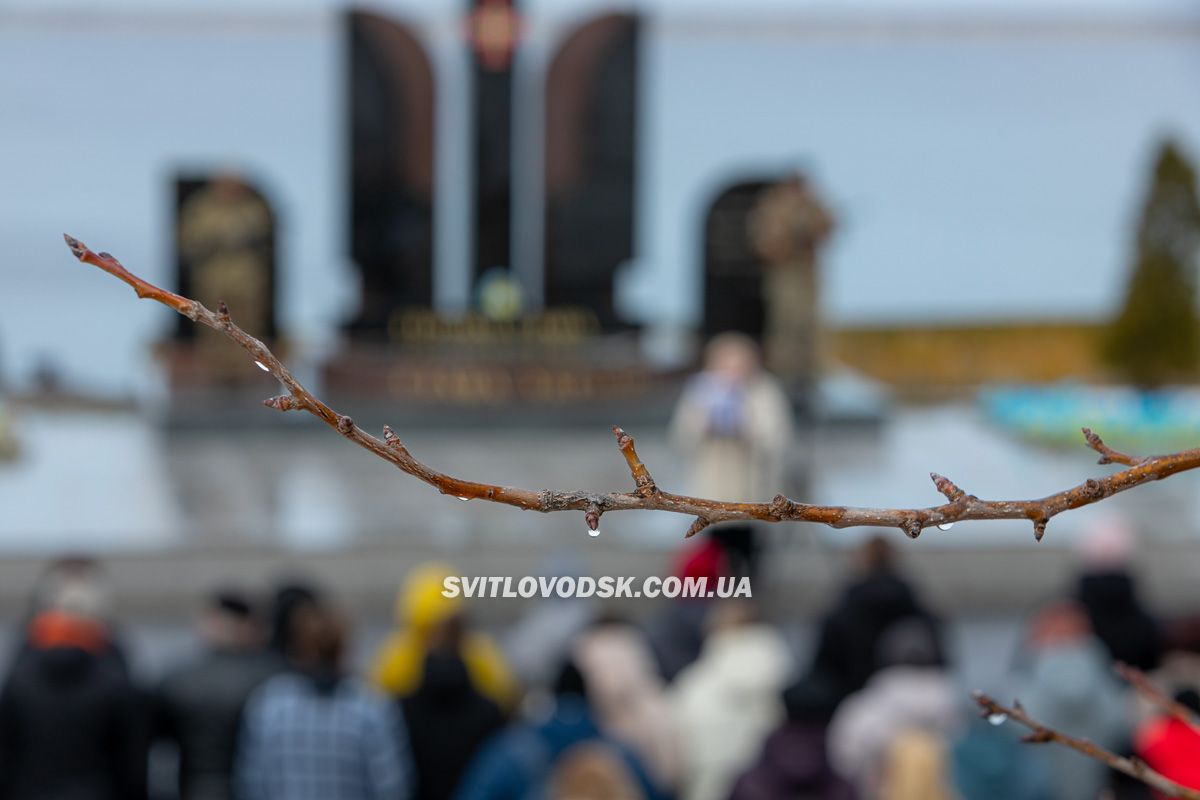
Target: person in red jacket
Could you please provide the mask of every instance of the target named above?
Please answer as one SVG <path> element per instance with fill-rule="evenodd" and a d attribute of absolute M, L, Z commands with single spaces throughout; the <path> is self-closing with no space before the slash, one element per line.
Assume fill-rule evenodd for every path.
<path fill-rule="evenodd" d="M 1187 722 L 1170 716 L 1152 718 L 1139 728 L 1135 737 L 1135 748 L 1138 755 L 1152 768 L 1174 782 L 1183 786 L 1200 790 L 1200 731 Z M 1200 715 L 1200 697 L 1195 690 L 1187 689 L 1176 694 L 1175 699 L 1181 704 Z"/>

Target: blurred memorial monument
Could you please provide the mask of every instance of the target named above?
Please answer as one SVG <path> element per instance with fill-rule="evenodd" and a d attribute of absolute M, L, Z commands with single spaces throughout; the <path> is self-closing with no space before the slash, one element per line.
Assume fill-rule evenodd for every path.
<path fill-rule="evenodd" d="M 175 180 L 175 284 L 180 292 L 212 307 L 224 301 L 244 329 L 278 351 L 276 311 L 276 215 L 265 197 L 243 177 L 233 172 L 183 176 Z M 254 370 L 248 370 L 244 356 L 231 350 L 222 335 L 180 316 L 170 340 L 164 347 L 170 385 L 177 403 L 192 395 L 200 403 L 216 394 L 260 394 L 275 382 Z"/>
<path fill-rule="evenodd" d="M 636 14 L 609 11 L 565 26 L 536 58 L 538 80 L 521 79 L 528 24 L 515 0 L 470 0 L 461 8 L 458 46 L 469 63 L 460 86 L 440 79 L 421 31 L 383 11 L 348 10 L 343 18 L 345 248 L 359 291 L 334 340 L 307 354 L 331 403 L 350 403 L 361 415 L 406 408 L 423 417 L 469 409 L 526 411 L 585 423 L 619 414 L 627 425 L 646 418 L 664 423 L 689 365 L 678 358 L 650 360 L 636 325 L 618 303 L 615 290 L 617 271 L 637 260 L 634 242 L 637 197 L 641 19 Z M 802 176 L 776 173 L 734 187 L 717 199 L 705 223 L 705 282 L 703 338 L 727 331 L 742 331 L 764 345 L 768 364 L 799 402 L 811 394 L 820 360 L 819 256 L 833 228 L 832 217 Z M 288 265 L 276 263 L 276 216 L 263 194 L 235 174 L 189 175 L 177 181 L 176 257 L 179 289 L 213 307 L 223 299 L 241 326 L 279 350 L 276 288 Z M 168 347 L 173 417 L 193 422 L 208 413 L 223 417 L 274 388 L 213 334 L 181 321 Z M 441 104 L 453 104 L 466 89 L 463 153 L 437 134 Z M 448 146 L 462 168 L 441 173 Z M 460 238 L 449 255 L 444 245 L 447 229 Z"/>
<path fill-rule="evenodd" d="M 659 391 L 673 393 L 642 361 L 634 328 L 621 321 L 613 303 L 613 276 L 633 254 L 638 19 L 628 14 L 603 14 L 570 31 L 550 57 L 542 91 L 545 104 L 540 159 L 542 213 L 535 248 L 519 241 L 513 214 L 520 190 L 514 185 L 514 65 L 521 51 L 524 20 L 511 0 L 474 0 L 462 10 L 462 45 L 471 60 L 469 186 L 453 188 L 469 192 L 470 240 L 468 307 L 440 300 L 434 286 L 459 279 L 453 266 L 434 257 L 434 111 L 437 101 L 432 70 L 420 41 L 401 21 L 357 10 L 347 14 L 348 59 L 350 252 L 363 286 L 358 311 L 346 324 L 346 343 L 323 367 L 330 396 L 374 399 L 389 406 L 491 409 L 529 405 L 586 411 Z"/>

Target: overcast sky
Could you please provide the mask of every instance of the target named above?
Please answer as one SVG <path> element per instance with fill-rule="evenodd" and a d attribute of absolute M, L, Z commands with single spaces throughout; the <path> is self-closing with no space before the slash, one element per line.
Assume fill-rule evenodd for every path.
<path fill-rule="evenodd" d="M 708 201 L 730 182 L 800 166 L 812 172 L 842 222 L 828 259 L 825 299 L 832 321 L 847 324 L 1059 317 L 1100 319 L 1113 310 L 1123 288 L 1130 231 L 1154 149 L 1165 135 L 1176 136 L 1193 155 L 1200 151 L 1200 3 L 1135 0 L 967 3 L 945 0 L 748 4 L 698 0 L 649 0 L 643 41 L 637 258 L 622 279 L 621 300 L 628 316 L 648 323 L 695 324 L 699 304 L 699 226 Z M 327 341 L 354 303 L 353 273 L 343 251 L 342 61 L 336 3 L 321 0 L 226 4 L 179 3 L 189 11 L 142 15 L 147 3 L 9 1 L 0 7 L 0 374 L 20 379 L 44 356 L 83 382 L 111 389 L 132 389 L 147 376 L 148 345 L 172 324 L 166 312 L 135 305 L 124 287 L 72 265 L 59 237 L 65 229 L 155 279 L 169 282 L 171 178 L 180 170 L 240 166 L 257 180 L 281 212 L 281 318 L 286 331 L 301 342 Z M 454 7 L 414 2 L 395 6 L 423 30 L 446 91 L 442 124 L 460 129 L 464 85 L 441 67 L 461 58 Z M 584 18 L 600 3 L 529 2 L 534 49 L 553 47 L 553 20 Z M 443 169 L 454 169 L 453 137 L 441 132 Z M 1018 30 L 991 35 L 996 19 L 1021 23 Z"/>

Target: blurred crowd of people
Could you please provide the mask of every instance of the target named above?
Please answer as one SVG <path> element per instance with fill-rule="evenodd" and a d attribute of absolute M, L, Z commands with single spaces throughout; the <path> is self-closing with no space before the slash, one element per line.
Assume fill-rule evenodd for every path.
<path fill-rule="evenodd" d="M 0 694 L 0 800 L 634 800 L 1138 800 L 1152 795 L 1104 765 L 1060 746 L 1029 747 L 1004 719 L 981 719 L 954 665 L 944 626 L 903 572 L 888 541 L 875 537 L 861 546 L 840 592 L 818 621 L 813 651 L 803 660 L 782 630 L 747 599 L 681 598 L 646 607 L 649 617 L 635 621 L 613 616 L 587 598 L 551 598 L 530 602 L 523 616 L 496 638 L 474 625 L 466 599 L 442 591 L 451 567 L 429 563 L 410 571 L 396 601 L 395 626 L 361 671 L 346 658 L 350 625 L 326 591 L 301 582 L 280 585 L 269 599 L 229 588 L 212 594 L 199 617 L 200 651 L 150 684 L 133 679 L 100 565 L 85 558 L 59 560 L 39 580 Z M 1051 727 L 1141 759 L 1177 783 L 1200 789 L 1200 735 L 1192 726 L 1144 703 L 1113 671 L 1116 661 L 1136 667 L 1184 706 L 1200 711 L 1200 621 L 1162 622 L 1142 607 L 1130 567 L 1133 536 L 1115 520 L 1086 536 L 1076 584 L 1032 617 L 1012 658 L 1005 685 L 980 687 L 1000 696 L 1018 695 L 1030 715 Z M 782 485 L 792 419 L 786 395 L 760 368 L 750 340 L 730 334 L 711 343 L 706 369 L 685 387 L 671 430 L 692 467 L 694 491 L 713 498 L 747 499 L 763 487 Z M 691 540 L 678 555 L 674 572 L 683 579 L 753 576 L 759 559 L 752 527 L 717 525 Z"/>
<path fill-rule="evenodd" d="M 879 537 L 862 545 L 842 591 L 820 621 L 810 657 L 801 661 L 782 631 L 747 600 L 676 599 L 640 623 L 611 616 L 587 598 L 533 601 L 525 615 L 495 639 L 472 624 L 468 601 L 442 593 L 449 566 L 432 564 L 412 570 L 397 597 L 396 624 L 359 675 L 347 661 L 348 622 L 325 592 L 300 582 L 279 586 L 267 604 L 229 588 L 212 594 L 198 616 L 199 651 L 149 684 L 133 680 L 100 565 L 83 557 L 58 561 L 40 578 L 0 695 L 0 797 L 4 800 L 219 800 L 372 800 L 391 797 L 430 800 L 785 800 L 801 798 L 907 800 L 1130 800 L 1153 797 L 1147 789 L 1066 748 L 1025 746 L 1013 724 L 980 718 L 952 665 L 943 626 L 899 568 L 892 546 Z M 1113 671 L 1117 661 L 1137 667 L 1184 705 L 1200 711 L 1200 623 L 1163 624 L 1141 606 L 1129 568 L 1131 534 L 1113 522 L 1087 537 L 1076 586 L 1033 616 L 1012 659 L 1006 686 L 982 688 L 1017 695 L 1033 718 L 1119 753 L 1135 754 L 1178 783 L 1200 788 L 1200 733 L 1144 702 Z M 712 535 L 700 537 L 677 560 L 680 576 L 713 577 L 743 568 L 736 546 Z"/>

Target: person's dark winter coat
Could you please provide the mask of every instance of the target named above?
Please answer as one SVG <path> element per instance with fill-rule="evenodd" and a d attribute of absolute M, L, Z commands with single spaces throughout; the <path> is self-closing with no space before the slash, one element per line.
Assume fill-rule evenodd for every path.
<path fill-rule="evenodd" d="M 858 579 L 846 588 L 838 604 L 822 624 L 812 670 L 837 678 L 839 696 L 844 697 L 863 688 L 869 679 L 880 667 L 879 641 L 886 630 L 901 619 L 918 618 L 931 625 L 940 652 L 941 646 L 936 621 L 920 604 L 912 588 L 903 578 L 890 570 L 880 570 Z"/>
<path fill-rule="evenodd" d="M 498 706 L 477 691 L 471 681 L 465 663 L 454 651 L 434 651 L 426 657 L 421 685 L 415 693 L 400 702 L 409 731 L 416 776 L 414 800 L 444 800 L 450 798 L 472 757 L 483 742 L 504 725 L 504 717 Z"/>
<path fill-rule="evenodd" d="M 1106 647 L 1114 660 L 1126 663 L 1144 671 L 1155 669 L 1161 659 L 1162 643 L 1158 623 L 1143 607 L 1136 595 L 1134 579 L 1130 573 L 1120 567 L 1106 570 L 1086 573 L 1079 578 L 1078 598 L 1088 615 L 1095 635 Z"/>
<path fill-rule="evenodd" d="M 145 703 L 107 652 L 103 629 L 98 623 L 76 620 L 57 613 L 46 613 L 31 622 L 32 644 L 18 659 L 0 694 L 0 799 L 5 800 L 138 800 L 146 796 L 147 747 Z"/>
<path fill-rule="evenodd" d="M 827 761 L 825 742 L 826 734 L 824 726 L 802 723 L 789 722 L 772 733 L 765 744 L 761 759 L 751 770 L 741 776 L 735 786 L 730 800 L 775 800 L 779 798 L 803 798 L 807 800 L 850 800 L 855 796 L 852 788 L 832 770 Z"/>
<path fill-rule="evenodd" d="M 828 724 L 836 702 L 834 684 L 825 676 L 811 674 L 784 691 L 784 704 L 787 711 L 787 720 L 768 737 L 758 762 L 739 778 L 729 800 L 775 800 L 779 798 L 793 798 L 797 800 L 853 800 L 855 794 L 850 784 L 835 773 L 828 760 L 826 740 Z"/>
<path fill-rule="evenodd" d="M 194 662 L 169 674 L 162 682 L 155 703 L 156 734 L 179 743 L 179 791 L 183 800 L 227 800 L 231 795 L 231 777 L 238 730 L 244 705 L 254 689 L 278 672 L 278 660 L 267 653 L 252 650 L 212 649 Z"/>

